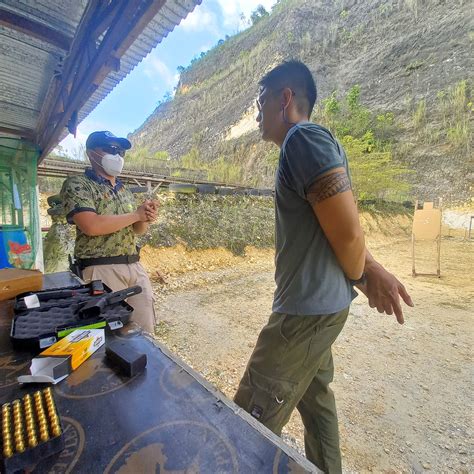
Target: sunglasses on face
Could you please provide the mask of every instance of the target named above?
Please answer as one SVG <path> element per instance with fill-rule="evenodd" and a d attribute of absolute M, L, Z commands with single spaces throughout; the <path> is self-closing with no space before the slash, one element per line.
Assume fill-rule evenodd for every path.
<path fill-rule="evenodd" d="M 124 158 L 126 151 L 119 147 L 118 147 L 111 145 L 107 145 L 109 146 L 105 146 L 101 147 L 101 150 L 105 152 L 113 155 L 117 155 L 117 154 Z"/>

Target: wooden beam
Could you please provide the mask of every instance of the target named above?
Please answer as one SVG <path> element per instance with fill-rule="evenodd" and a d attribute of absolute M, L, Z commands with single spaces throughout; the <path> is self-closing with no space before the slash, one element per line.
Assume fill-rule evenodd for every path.
<path fill-rule="evenodd" d="M 65 51 L 69 51 L 72 41 L 72 39 L 60 31 L 54 29 L 46 25 L 0 7 L 0 24 L 14 30 L 19 31 L 27 35 L 41 40 L 58 47 Z"/>
<path fill-rule="evenodd" d="M 148 0 L 141 15 L 138 18 L 138 20 L 131 30 L 127 36 L 116 49 L 115 54 L 116 57 L 119 58 L 123 55 L 138 37 L 143 30 L 148 24 L 156 15 L 163 6 L 166 0 Z"/>
<path fill-rule="evenodd" d="M 105 31 L 110 27 L 114 19 L 115 11 L 119 6 L 119 2 L 111 2 L 110 4 L 106 5 L 102 12 L 98 16 L 98 21 L 97 26 L 91 34 L 92 38 L 96 39 Z"/>
<path fill-rule="evenodd" d="M 74 69 L 77 68 L 80 56 L 83 52 L 83 43 L 86 41 L 89 34 L 90 25 L 94 20 L 95 15 L 100 9 L 101 0 L 89 0 L 80 22 L 72 43 L 69 53 L 64 61 L 60 74 L 53 77 L 48 89 L 47 96 L 50 100 L 45 102 L 40 112 L 41 119 L 38 123 L 36 132 L 37 142 L 42 144 L 47 134 L 48 130 L 54 126 L 54 122 L 52 118 L 60 108 L 60 103 L 65 90 L 68 88 L 68 84 L 74 77 Z"/>
<path fill-rule="evenodd" d="M 114 66 L 112 58 L 119 59 L 127 50 L 164 4 L 164 0 L 124 0 L 122 9 L 114 10 L 115 17 L 107 31 L 98 49 L 97 53 L 80 78 L 68 77 L 64 79 L 63 86 L 73 81 L 75 87 L 70 91 L 69 99 L 65 101 L 63 114 L 50 133 L 46 133 L 41 139 L 40 145 L 42 149 L 41 159 L 54 147 L 71 115 L 82 107 L 89 98 L 92 93 L 91 85 L 99 86 L 108 74 L 104 74 L 104 64 L 106 67 Z M 52 113 L 58 109 L 56 105 Z M 85 25 L 85 30 L 90 25 Z M 72 50 L 71 55 L 76 52 Z M 100 19 L 103 24 L 103 18 Z"/>
<path fill-rule="evenodd" d="M 106 2 L 102 0 L 89 0 L 74 37 L 70 52 L 65 60 L 62 73 L 58 78 L 59 82 L 52 101 L 44 105 L 41 111 L 42 121 L 38 122 L 37 135 L 37 140 L 42 146 L 47 140 L 49 135 L 54 132 L 57 123 L 64 114 L 65 104 L 71 92 L 71 90 L 80 86 L 80 81 L 93 58 L 88 57 L 92 54 L 95 57 L 97 50 L 91 43 L 96 41 L 92 36 L 93 32 L 97 32 L 97 23 L 103 20 Z M 115 2 L 121 6 L 125 0 L 115 0 Z M 43 159 L 46 153 L 42 153 L 40 161 Z"/>

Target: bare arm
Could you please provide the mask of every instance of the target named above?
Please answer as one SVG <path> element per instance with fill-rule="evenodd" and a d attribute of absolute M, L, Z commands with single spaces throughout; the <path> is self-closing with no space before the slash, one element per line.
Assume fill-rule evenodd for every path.
<path fill-rule="evenodd" d="M 357 286 L 367 297 L 369 302 L 369 306 L 377 309 L 379 313 L 385 313 L 389 315 L 395 314 L 397 320 L 400 324 L 404 324 L 404 317 L 400 301 L 400 297 L 409 306 L 414 307 L 413 301 L 403 285 L 394 275 L 389 272 L 379 263 L 374 258 L 366 248 L 366 258 L 364 271 L 367 279 L 366 283 Z"/>
<path fill-rule="evenodd" d="M 140 221 L 140 216 L 138 212 L 116 215 L 101 215 L 88 211 L 76 213 L 72 218 L 77 227 L 85 234 L 89 236 L 98 236 L 111 234 L 133 224 Z"/>
<path fill-rule="evenodd" d="M 320 177 L 313 185 L 306 196 L 311 204 L 315 214 L 344 272 L 349 279 L 356 280 L 360 278 L 364 270 L 366 256 L 365 251 L 365 244 L 363 232 L 359 221 L 357 209 L 351 189 L 349 180 L 345 168 L 341 167 L 332 170 Z"/>
<path fill-rule="evenodd" d="M 147 232 L 149 226 L 149 222 L 138 221 L 133 224 L 133 229 L 135 233 L 135 234 L 139 235 L 143 234 Z"/>

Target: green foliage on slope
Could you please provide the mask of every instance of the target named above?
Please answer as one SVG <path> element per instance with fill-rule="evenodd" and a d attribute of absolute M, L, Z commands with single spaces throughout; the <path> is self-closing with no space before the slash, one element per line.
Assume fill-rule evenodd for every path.
<path fill-rule="evenodd" d="M 361 200 L 374 199 L 383 199 L 400 202 L 408 199 L 410 187 L 407 178 L 410 172 L 407 167 L 394 161 L 392 155 L 393 137 L 397 130 L 393 113 L 375 114 L 360 103 L 360 85 L 354 85 L 341 100 L 337 97 L 337 92 L 333 92 L 328 98 L 324 100 L 314 113 L 314 120 L 318 119 L 332 131 L 341 142 L 349 159 L 353 187 L 356 197 Z"/>

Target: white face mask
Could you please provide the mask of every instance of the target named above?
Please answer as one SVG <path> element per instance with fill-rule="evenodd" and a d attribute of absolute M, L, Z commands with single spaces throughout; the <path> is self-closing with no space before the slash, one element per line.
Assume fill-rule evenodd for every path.
<path fill-rule="evenodd" d="M 106 154 L 102 156 L 101 163 L 102 167 L 107 174 L 114 177 L 118 176 L 121 172 L 123 168 L 124 163 L 124 159 L 118 154 L 114 155 L 110 154 Z"/>

